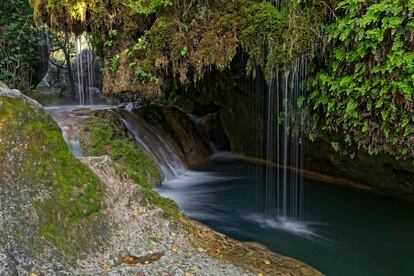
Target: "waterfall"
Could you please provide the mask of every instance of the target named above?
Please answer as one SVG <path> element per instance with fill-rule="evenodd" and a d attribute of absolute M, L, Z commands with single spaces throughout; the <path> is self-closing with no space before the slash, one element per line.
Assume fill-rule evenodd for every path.
<path fill-rule="evenodd" d="M 305 92 L 301 86 L 306 82 L 307 62 L 307 58 L 303 56 L 299 58 L 286 68 L 282 68 L 276 67 L 271 77 L 272 81 L 267 85 L 266 110 L 260 109 L 255 109 L 259 113 L 265 112 L 266 127 L 264 141 L 266 153 L 262 155 L 266 160 L 268 165 L 265 174 L 265 188 L 264 216 L 276 216 L 283 219 L 287 218 L 292 221 L 302 220 L 303 216 L 304 200 L 304 179 L 298 172 L 303 169 L 304 163 L 305 139 L 303 139 L 302 122 L 304 115 L 302 104 L 304 100 Z M 266 0 L 280 10 L 285 6 L 285 0 Z M 270 165 L 275 163 L 279 166 L 277 171 Z M 261 88 L 256 85 L 256 89 L 263 89 Z M 253 137 L 256 142 L 257 138 Z"/>
<path fill-rule="evenodd" d="M 93 94 L 94 90 L 90 89 L 95 86 L 93 82 L 94 78 L 94 55 L 91 48 L 89 43 L 84 35 L 79 35 L 81 36 L 76 37 L 76 53 L 77 85 L 77 96 L 79 101 L 79 105 L 94 105 L 94 96 Z"/>
<path fill-rule="evenodd" d="M 164 176 L 164 181 L 180 175 L 186 171 L 186 167 L 168 143 L 160 136 L 155 128 L 132 111 L 120 110 L 119 112 L 122 121 L 131 134 L 132 133 L 136 141 L 155 162 L 158 165 Z"/>
<path fill-rule="evenodd" d="M 301 86 L 306 80 L 306 58 L 302 57 L 294 62 L 288 69 L 281 70 L 277 67 L 274 73 L 273 79 L 267 88 L 267 117 L 266 142 L 266 152 L 265 157 L 268 164 L 273 163 L 278 164 L 280 169 L 276 171 L 270 166 L 266 167 L 265 191 L 266 195 L 265 210 L 265 215 L 276 215 L 282 217 L 286 217 L 292 220 L 300 220 L 303 215 L 303 182 L 303 178 L 298 172 L 303 169 L 304 161 L 304 152 L 305 146 L 302 128 L 303 112 L 302 103 L 304 99 L 305 93 Z"/>
<path fill-rule="evenodd" d="M 85 105 L 83 81 L 83 68 L 82 51 L 82 36 L 80 36 L 76 38 L 76 52 L 77 60 L 76 58 L 77 70 L 77 81 L 78 83 L 77 90 L 79 102 L 80 105 Z"/>

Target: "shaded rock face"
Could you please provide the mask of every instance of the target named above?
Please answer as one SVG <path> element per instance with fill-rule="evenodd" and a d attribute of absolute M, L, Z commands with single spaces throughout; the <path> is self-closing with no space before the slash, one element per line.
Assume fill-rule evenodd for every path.
<path fill-rule="evenodd" d="M 208 139 L 215 143 L 219 150 L 229 150 L 253 156 L 259 157 L 264 156 L 265 145 L 264 140 L 265 134 L 266 118 L 264 117 L 265 89 L 262 89 L 265 85 L 264 81 L 259 78 L 255 81 L 246 79 L 243 74 L 238 75 L 233 72 L 244 72 L 238 67 L 243 66 L 235 62 L 230 70 L 226 70 L 222 72 L 207 72 L 203 80 L 195 86 L 189 87 L 187 91 L 180 91 L 176 93 L 179 95 L 169 95 L 171 103 L 178 106 L 186 112 L 201 117 L 200 127 Z"/>
<path fill-rule="evenodd" d="M 190 167 L 196 166 L 209 157 L 212 152 L 209 146 L 189 116 L 182 111 L 174 107 L 160 106 L 149 106 L 144 108 L 134 111 L 138 116 L 153 126 L 161 137 L 165 141 L 170 145 L 185 164 Z"/>
<path fill-rule="evenodd" d="M 195 123 L 202 133 L 206 139 L 210 143 L 212 148 L 217 151 L 224 150 L 228 150 L 230 146 L 230 143 L 224 132 L 223 126 L 220 122 L 220 116 L 218 112 L 208 114 L 203 117 L 195 119 Z"/>
<path fill-rule="evenodd" d="M 306 168 L 313 171 L 332 176 L 349 179 L 374 192 L 414 201 L 414 165 L 412 160 L 397 160 L 393 157 L 383 154 L 372 156 L 365 152 L 360 150 L 356 151 L 354 159 L 347 155 L 342 155 L 334 150 L 330 144 L 330 140 L 325 137 L 320 137 L 314 142 L 308 142 L 306 156 Z"/>

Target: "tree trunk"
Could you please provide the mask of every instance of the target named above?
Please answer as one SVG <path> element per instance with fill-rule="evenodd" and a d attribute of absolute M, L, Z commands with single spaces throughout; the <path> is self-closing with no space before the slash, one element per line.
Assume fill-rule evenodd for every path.
<path fill-rule="evenodd" d="M 70 54 L 71 50 L 70 43 L 69 39 L 70 39 L 67 32 L 65 32 L 65 43 L 63 49 L 67 66 L 67 68 L 71 92 L 72 97 L 75 99 L 76 99 L 76 94 L 75 83 L 73 74 L 71 66 Z"/>

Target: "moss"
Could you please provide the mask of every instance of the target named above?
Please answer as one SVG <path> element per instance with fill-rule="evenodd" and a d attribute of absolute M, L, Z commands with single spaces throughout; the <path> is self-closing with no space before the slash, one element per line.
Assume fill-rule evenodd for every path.
<path fill-rule="evenodd" d="M 62 94 L 60 93 L 46 94 L 33 90 L 31 91 L 27 92 L 24 93 L 28 96 L 33 99 L 37 101 L 44 106 L 51 106 L 62 105 L 65 103 L 65 99 L 64 99 Z"/>
<path fill-rule="evenodd" d="M 175 203 L 171 200 L 160 196 L 159 194 L 152 190 L 154 186 L 161 182 L 161 175 L 153 160 L 139 147 L 120 122 L 115 113 L 104 111 L 102 112 L 96 112 L 91 116 L 82 122 L 82 130 L 81 144 L 84 151 L 87 155 L 92 155 L 96 156 L 103 155 L 109 155 L 116 164 L 116 169 L 120 176 L 126 178 L 131 179 L 140 186 L 144 198 L 147 202 L 159 207 L 164 211 L 164 216 L 168 218 L 178 219 L 183 217 L 183 215 Z"/>
<path fill-rule="evenodd" d="M 174 86 L 190 86 L 192 82 L 199 82 L 207 72 L 216 69 L 221 71 L 229 67 L 239 51 L 243 51 L 247 60 L 247 74 L 254 74 L 258 67 L 265 73 L 267 80 L 271 80 L 272 72 L 277 65 L 286 66 L 302 55 L 312 55 L 320 35 L 319 27 L 326 15 L 329 4 L 318 0 L 297 4 L 296 1 L 288 2 L 280 12 L 268 2 L 249 0 L 230 1 L 226 0 L 215 0 L 202 3 L 175 1 L 159 10 L 147 15 L 138 12 L 120 0 L 101 0 L 91 1 L 85 6 L 87 19 L 83 20 L 77 4 L 84 1 L 78 0 L 64 1 L 42 0 L 33 0 L 33 6 L 41 16 L 37 18 L 41 21 L 50 24 L 56 23 L 59 30 L 66 30 L 72 26 L 81 26 L 83 31 L 88 31 L 92 33 L 105 58 L 105 66 L 109 68 L 114 57 L 120 56 L 120 62 L 115 71 L 105 70 L 104 87 L 108 94 L 134 94 L 138 97 L 153 98 L 165 89 Z M 67 24 L 49 22 L 50 16 L 69 18 Z M 116 38 L 111 35 L 113 30 L 117 31 Z M 76 16 L 71 15 L 72 10 L 78 11 Z M 47 2 L 46 6 L 38 3 Z M 49 4 L 53 9 L 47 8 Z"/>
<path fill-rule="evenodd" d="M 8 161 L 0 159 L 0 162 L 16 162 L 13 166 L 19 176 L 38 188 L 43 187 L 51 192 L 44 202 L 35 201 L 35 208 L 40 221 L 39 234 L 59 248 L 70 254 L 75 255 L 81 254 L 91 246 L 87 236 L 91 234 L 93 222 L 99 220 L 99 212 L 102 207 L 102 200 L 104 193 L 100 180 L 78 160 L 69 153 L 67 146 L 62 137 L 60 129 L 43 110 L 34 110 L 20 100 L 0 97 L 2 104 L 0 115 L 1 120 L 5 122 L 6 126 L 0 129 L 0 137 L 6 137 L 7 142 L 2 144 L 1 149 L 5 152 L 13 152 L 19 159 L 15 158 Z M 80 239 L 85 239 L 85 242 L 75 242 Z"/>

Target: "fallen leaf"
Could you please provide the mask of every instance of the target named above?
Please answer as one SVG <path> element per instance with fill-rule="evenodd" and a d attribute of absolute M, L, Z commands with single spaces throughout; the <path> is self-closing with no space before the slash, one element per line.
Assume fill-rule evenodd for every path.
<path fill-rule="evenodd" d="M 163 256 L 164 256 L 164 253 L 155 253 L 145 256 L 142 257 L 130 256 L 121 257 L 118 262 L 114 265 L 112 266 L 114 267 L 121 266 L 119 265 L 126 263 L 124 264 L 133 265 L 140 264 L 142 265 L 151 263 L 157 261 Z"/>
<path fill-rule="evenodd" d="M 110 270 L 110 266 L 106 263 L 105 263 L 101 265 L 102 269 L 106 270 L 104 271 L 109 271 Z"/>
<path fill-rule="evenodd" d="M 264 264 L 269 265 L 272 263 L 268 260 L 266 260 L 265 259 Z"/>

